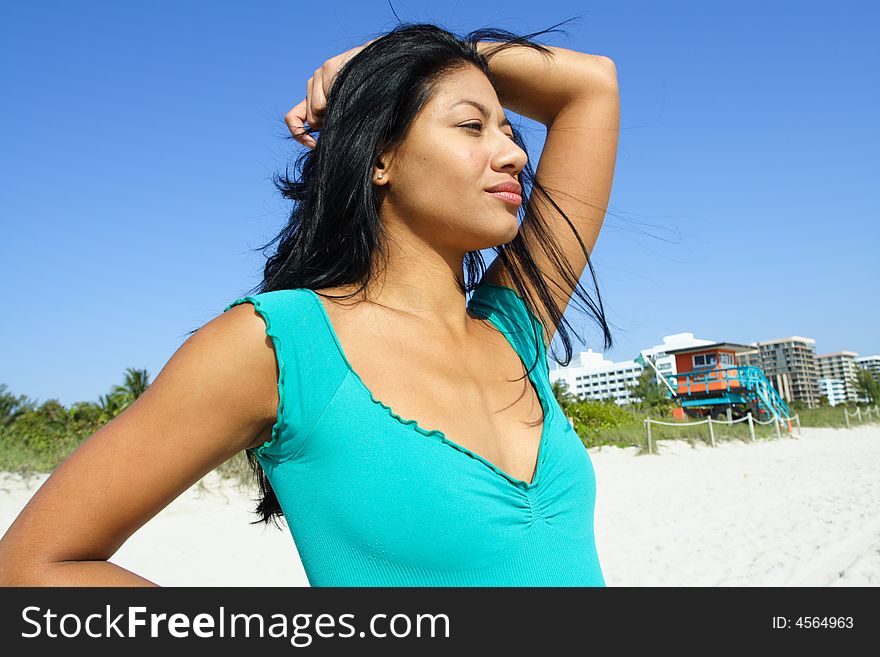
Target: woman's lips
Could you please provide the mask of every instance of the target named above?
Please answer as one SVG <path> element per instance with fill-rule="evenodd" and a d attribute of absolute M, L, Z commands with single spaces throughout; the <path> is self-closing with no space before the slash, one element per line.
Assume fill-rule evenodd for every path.
<path fill-rule="evenodd" d="M 508 203 L 519 206 L 522 202 L 522 198 L 521 195 L 511 192 L 486 192 Z"/>

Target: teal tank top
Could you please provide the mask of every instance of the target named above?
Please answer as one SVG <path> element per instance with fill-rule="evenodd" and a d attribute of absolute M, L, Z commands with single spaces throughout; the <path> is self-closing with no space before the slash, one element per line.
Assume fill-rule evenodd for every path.
<path fill-rule="evenodd" d="M 553 396 L 540 323 L 514 289 L 483 282 L 468 301 L 468 309 L 501 330 L 528 370 L 538 354 L 538 363 L 529 376 L 538 393 L 544 412 L 543 431 L 532 483 L 518 480 L 439 431 L 422 428 L 416 420 L 402 418 L 370 392 L 348 361 L 322 302 L 315 292 L 306 288 L 272 291 L 239 298 L 224 309 L 250 302 L 265 322 L 279 366 L 277 418 L 268 441 L 253 450 L 277 497 L 311 586 L 605 586 L 594 538 L 595 475 L 590 456 Z"/>

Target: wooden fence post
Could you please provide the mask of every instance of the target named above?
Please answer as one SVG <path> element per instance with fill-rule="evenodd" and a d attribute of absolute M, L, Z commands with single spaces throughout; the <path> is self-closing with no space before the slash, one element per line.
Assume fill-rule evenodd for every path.
<path fill-rule="evenodd" d="M 751 438 L 751 441 L 754 442 L 755 440 L 755 433 L 752 415 L 750 411 L 747 416 L 748 418 L 749 429 Z"/>

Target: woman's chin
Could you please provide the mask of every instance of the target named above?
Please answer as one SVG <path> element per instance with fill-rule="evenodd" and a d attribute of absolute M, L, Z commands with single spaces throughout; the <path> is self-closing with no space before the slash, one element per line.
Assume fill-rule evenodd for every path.
<path fill-rule="evenodd" d="M 518 217 L 515 213 L 509 216 L 509 221 L 507 224 L 507 231 L 508 237 L 505 243 L 513 240 L 516 236 L 519 230 L 519 224 Z"/>
<path fill-rule="evenodd" d="M 501 227 L 498 231 L 494 232 L 491 238 L 492 244 L 491 246 L 499 246 L 511 242 L 516 236 L 519 229 L 518 223 L 514 220 L 512 223 Z"/>

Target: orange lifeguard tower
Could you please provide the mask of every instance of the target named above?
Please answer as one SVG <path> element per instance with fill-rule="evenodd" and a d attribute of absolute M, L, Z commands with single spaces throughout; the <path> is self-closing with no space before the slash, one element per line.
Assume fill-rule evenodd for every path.
<path fill-rule="evenodd" d="M 754 350 L 753 346 L 724 342 L 665 351 L 675 357 L 676 374 L 657 374 L 665 379 L 671 397 L 676 397 L 681 403 L 674 413 L 678 420 L 686 416 L 719 418 L 730 409 L 732 418 L 737 419 L 743 417 L 749 412 L 758 420 L 774 418 L 787 421 L 791 414 L 789 407 L 759 368 L 752 366 L 741 366 L 737 364 L 737 354 Z M 644 365 L 644 356 L 635 359 Z"/>

